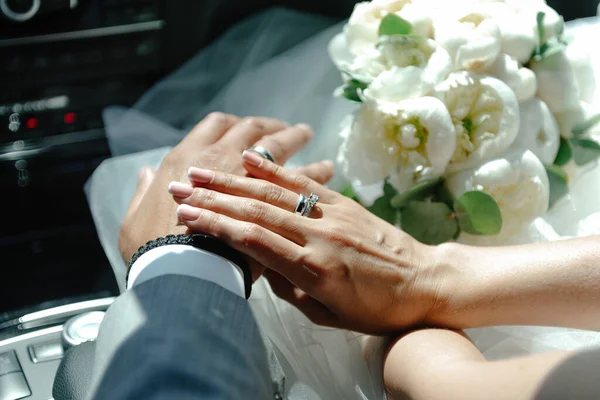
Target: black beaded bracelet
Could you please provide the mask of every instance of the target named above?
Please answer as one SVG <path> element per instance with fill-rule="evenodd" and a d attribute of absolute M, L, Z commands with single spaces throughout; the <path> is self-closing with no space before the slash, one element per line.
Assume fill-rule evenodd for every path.
<path fill-rule="evenodd" d="M 189 245 L 201 250 L 209 252 L 224 258 L 239 267 L 243 271 L 246 300 L 250 297 L 253 282 L 250 268 L 243 254 L 225 244 L 223 241 L 211 236 L 200 234 L 185 235 L 169 235 L 148 242 L 139 248 L 132 258 L 128 265 L 127 270 L 126 283 L 128 280 L 130 271 L 134 263 L 144 254 L 153 249 L 168 245 Z"/>

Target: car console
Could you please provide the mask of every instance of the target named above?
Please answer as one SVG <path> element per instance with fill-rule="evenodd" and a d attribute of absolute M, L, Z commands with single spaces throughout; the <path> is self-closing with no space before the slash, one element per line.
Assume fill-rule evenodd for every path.
<path fill-rule="evenodd" d="M 57 369 L 66 349 L 87 342 L 95 340 L 105 311 L 115 299 L 110 297 L 65 305 L 28 314 L 0 324 L 0 400 L 15 400 L 19 399 L 38 400 L 52 400 L 52 390 Z"/>
<path fill-rule="evenodd" d="M 0 263 L 3 271 L 11 270 L 11 283 L 0 292 L 0 313 L 50 300 L 92 294 L 117 294 L 117 288 L 109 265 L 98 241 L 83 189 L 85 183 L 98 165 L 110 155 L 102 118 L 102 110 L 110 105 L 130 106 L 159 79 L 201 48 L 208 38 L 198 33 L 207 26 L 197 23 L 202 2 L 192 0 L 0 0 L 0 189 L 2 193 L 0 235 Z"/>

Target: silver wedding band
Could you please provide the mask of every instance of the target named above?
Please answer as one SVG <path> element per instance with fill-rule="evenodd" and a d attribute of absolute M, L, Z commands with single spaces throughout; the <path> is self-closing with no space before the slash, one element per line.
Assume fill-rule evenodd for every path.
<path fill-rule="evenodd" d="M 253 146 L 249 148 L 248 147 L 247 151 L 251 151 L 256 153 L 262 157 L 263 158 L 274 163 L 276 163 L 276 161 L 273 155 L 265 148 L 261 146 Z"/>
<path fill-rule="evenodd" d="M 312 211 L 312 210 L 319 200 L 319 196 L 313 193 L 312 192 L 308 198 L 302 194 L 300 194 L 295 210 L 295 214 L 305 217 L 308 217 Z"/>

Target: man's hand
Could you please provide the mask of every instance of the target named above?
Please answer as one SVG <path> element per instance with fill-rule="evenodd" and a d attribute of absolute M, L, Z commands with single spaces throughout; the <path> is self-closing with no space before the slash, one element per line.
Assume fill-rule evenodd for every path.
<path fill-rule="evenodd" d="M 308 126 L 304 125 L 289 126 L 280 121 L 267 118 L 241 118 L 220 113 L 212 113 L 202 121 L 167 155 L 156 173 L 149 169 L 140 170 L 140 182 L 121 227 L 119 238 L 119 248 L 124 260 L 127 264 L 135 252 L 148 241 L 171 234 L 181 234 L 187 231 L 186 226 L 179 226 L 176 211 L 177 205 L 167 191 L 170 181 L 188 182 L 187 171 L 190 166 L 208 168 L 239 175 L 248 175 L 242 164 L 242 151 L 254 145 L 259 145 L 269 150 L 278 162 L 283 164 L 293 155 L 304 147 L 312 139 L 312 132 Z M 333 176 L 333 168 L 328 164 L 319 163 L 302 169 L 304 173 L 321 182 L 326 182 Z"/>

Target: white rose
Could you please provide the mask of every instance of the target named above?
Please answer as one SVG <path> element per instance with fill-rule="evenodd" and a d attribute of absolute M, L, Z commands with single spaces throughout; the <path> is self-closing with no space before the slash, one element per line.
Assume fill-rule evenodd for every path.
<path fill-rule="evenodd" d="M 527 68 L 520 66 L 517 61 L 506 54 L 501 54 L 496 60 L 489 70 L 488 72 L 495 77 L 503 81 L 514 91 L 518 101 L 523 101 L 528 100 L 535 96 L 537 89 L 537 83 L 535 73 Z"/>
<path fill-rule="evenodd" d="M 512 237 L 523 232 L 534 219 L 542 215 L 547 211 L 549 202 L 549 184 L 547 175 L 544 167 L 540 160 L 529 150 L 517 149 L 506 154 L 502 157 L 485 163 L 475 169 L 465 171 L 448 176 L 446 183 L 449 190 L 456 199 L 466 192 L 475 190 L 485 192 L 495 199 L 500 209 L 503 221 L 500 234 L 489 237 L 482 237 L 461 233 L 461 241 L 476 244 L 500 244 L 508 242 Z"/>
<path fill-rule="evenodd" d="M 556 119 L 559 126 L 561 136 L 565 138 L 572 138 L 572 129 L 577 125 L 587 121 L 596 115 L 598 110 L 596 110 L 588 103 L 582 101 L 579 102 L 577 107 L 560 112 L 555 114 Z M 592 129 L 592 133 L 599 130 L 597 129 Z"/>
<path fill-rule="evenodd" d="M 450 15 L 440 14 L 433 22 L 435 40 L 448 50 L 453 60 L 455 70 L 470 70 L 479 71 L 487 68 L 493 63 L 500 53 L 502 36 L 498 26 L 491 16 L 473 5 L 473 7 L 460 7 Z"/>
<path fill-rule="evenodd" d="M 517 4 L 512 4 L 512 2 L 491 1 L 485 4 L 492 18 L 499 28 L 501 33 L 501 38 L 502 52 L 510 56 L 522 64 L 527 63 L 538 44 L 536 22 L 536 17 L 523 13 L 521 7 Z"/>
<path fill-rule="evenodd" d="M 535 98 L 519 104 L 520 112 L 520 130 L 512 147 L 531 150 L 544 164 L 552 164 L 556 157 L 560 144 L 560 134 L 557 122 L 545 103 L 538 98 Z"/>
<path fill-rule="evenodd" d="M 396 101 L 423 96 L 429 92 L 438 84 L 445 80 L 451 70 L 451 60 L 446 50 L 430 39 L 426 39 L 403 36 L 384 41 L 376 52 L 376 56 L 368 60 L 364 57 L 356 58 L 367 61 L 362 65 L 356 62 L 348 68 L 352 72 L 374 79 L 365 92 L 365 96 L 379 100 Z"/>
<path fill-rule="evenodd" d="M 484 160 L 498 156 L 507 150 L 514 141 L 519 129 L 519 109 L 518 102 L 514 93 L 506 84 L 495 78 L 486 76 L 482 77 L 466 72 L 458 72 L 450 75 L 447 80 L 435 88 L 434 95 L 444 102 L 450 113 L 456 130 L 457 138 L 456 150 L 448 167 L 448 171 L 452 172 L 464 169 L 473 168 Z"/>
<path fill-rule="evenodd" d="M 580 100 L 587 102 L 592 102 L 596 91 L 596 85 L 595 74 L 589 50 L 589 43 L 582 40 L 577 40 L 577 39 L 570 43 L 566 50 L 566 55 L 572 68 L 579 90 L 580 96 Z"/>
<path fill-rule="evenodd" d="M 397 187 L 401 192 L 409 188 L 414 182 L 442 175 L 454 151 L 456 138 L 450 115 L 442 102 L 432 97 L 423 97 L 395 103 L 383 102 L 365 102 L 357 112 L 350 131 L 347 135 L 338 155 L 338 161 L 347 179 L 358 185 L 366 185 L 378 183 L 390 175 L 399 174 L 409 179 L 405 182 L 409 187 Z"/>
<path fill-rule="evenodd" d="M 565 51 L 562 50 L 539 61 L 531 61 L 531 69 L 535 72 L 537 79 L 538 95 L 548 106 L 551 111 L 555 113 L 570 109 L 576 108 L 578 104 L 580 96 L 579 89 L 572 66 L 568 59 Z"/>
<path fill-rule="evenodd" d="M 360 55 L 365 51 L 375 46 L 379 40 L 378 32 L 381 21 L 387 14 L 393 13 L 401 17 L 411 23 L 413 29 L 412 33 L 420 36 L 429 37 L 431 30 L 431 20 L 427 13 L 427 9 L 419 6 L 420 1 L 404 0 L 378 0 L 370 2 L 357 3 L 348 22 L 344 28 L 344 33 L 349 51 L 355 55 Z"/>

